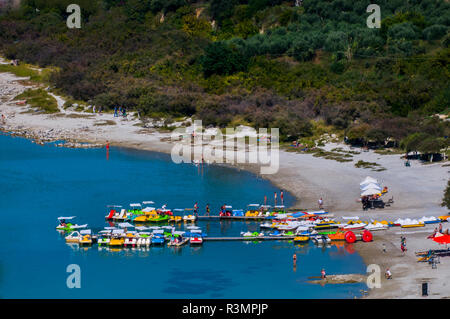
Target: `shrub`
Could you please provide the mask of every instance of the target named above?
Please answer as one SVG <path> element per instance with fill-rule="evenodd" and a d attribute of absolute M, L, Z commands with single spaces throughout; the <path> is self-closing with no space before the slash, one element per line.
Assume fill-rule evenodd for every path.
<path fill-rule="evenodd" d="M 247 69 L 248 63 L 248 58 L 243 55 L 236 49 L 231 48 L 223 42 L 214 42 L 208 46 L 205 50 L 205 54 L 201 57 L 200 62 L 205 76 L 208 77 L 214 74 L 224 75 L 228 75 L 234 73 L 238 71 L 243 71 Z"/>
<path fill-rule="evenodd" d="M 445 35 L 446 35 L 448 29 L 447 26 L 441 25 L 433 25 L 429 27 L 424 29 L 422 33 L 424 38 L 428 40 L 436 40 L 440 39 Z"/>

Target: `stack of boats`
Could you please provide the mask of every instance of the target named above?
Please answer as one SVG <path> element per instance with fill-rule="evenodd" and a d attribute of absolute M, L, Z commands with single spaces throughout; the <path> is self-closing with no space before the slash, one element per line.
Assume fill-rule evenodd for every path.
<path fill-rule="evenodd" d="M 130 209 L 126 210 L 119 205 L 108 205 L 108 211 L 105 217 L 106 220 L 117 222 L 122 221 L 128 221 L 136 223 L 146 223 L 175 222 L 179 222 L 183 221 L 192 222 L 196 220 L 196 216 L 192 215 L 178 216 L 174 215 L 172 211 L 164 206 L 161 208 L 157 208 L 147 205 L 152 205 L 155 203 L 152 201 L 145 201 L 141 203 L 134 203 L 130 204 Z M 145 208 L 142 206 L 145 205 Z"/>

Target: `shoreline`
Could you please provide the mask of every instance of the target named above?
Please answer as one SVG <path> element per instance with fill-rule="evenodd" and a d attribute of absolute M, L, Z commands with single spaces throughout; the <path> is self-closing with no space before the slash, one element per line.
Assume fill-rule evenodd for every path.
<path fill-rule="evenodd" d="M 311 154 L 301 154 L 280 150 L 279 155 L 280 168 L 276 174 L 264 175 L 259 173 L 260 164 L 217 164 L 248 171 L 267 180 L 280 189 L 288 191 L 295 199 L 294 207 L 316 210 L 318 198 L 323 197 L 325 209 L 337 217 L 358 215 L 363 219 L 378 219 L 415 218 L 425 216 L 437 216 L 447 214 L 447 210 L 439 206 L 448 178 L 448 170 L 442 162 L 424 165 L 414 161 L 411 168 L 404 167 L 399 155 L 379 155 L 372 151 L 355 154 L 350 162 L 339 162 L 332 160 L 316 157 Z M 6 115 L 6 122 L 2 129 L 11 132 L 25 132 L 25 137 L 30 139 L 33 134 L 64 140 L 103 145 L 108 141 L 113 146 L 170 154 L 173 144 L 163 140 L 171 137 L 169 133 L 163 133 L 139 126 L 140 121 L 136 119 L 125 120 L 113 117 L 111 113 L 97 114 L 64 110 L 64 112 L 54 114 L 30 113 L 28 106 L 17 106 L 12 99 L 29 87 L 17 81 L 24 80 L 9 73 L 0 73 L 0 87 L 5 87 L 0 93 L 0 112 Z M 414 260 L 414 251 L 438 247 L 433 241 L 419 241 L 428 234 L 408 230 L 408 252 L 403 256 L 399 251 L 399 233 L 404 230 L 395 228 L 387 231 L 374 232 L 374 241 L 370 244 L 358 242 L 354 247 L 366 265 L 379 263 L 383 274 L 386 267 L 390 267 L 395 279 L 390 281 L 382 280 L 382 288 L 371 289 L 367 298 L 420 298 L 419 287 L 413 285 L 427 276 L 437 282 L 450 282 L 449 278 L 440 268 L 449 267 L 449 262 L 443 258 L 437 270 L 431 270 Z M 381 210 L 363 212 L 360 203 L 355 201 L 359 196 L 359 182 L 367 175 L 373 176 L 390 189 L 387 197 L 394 197 L 394 206 Z M 387 170 L 378 172 L 353 166 L 359 160 L 378 163 Z M 437 287 L 438 293 L 435 297 L 450 298 L 450 291 L 446 291 L 444 286 L 434 283 L 432 288 Z M 326 145 L 327 150 L 338 147 L 351 150 L 347 145 L 331 143 Z M 387 253 L 383 253 L 381 247 L 383 243 L 389 248 Z M 114 121 L 114 124 L 105 125 L 106 121 Z"/>

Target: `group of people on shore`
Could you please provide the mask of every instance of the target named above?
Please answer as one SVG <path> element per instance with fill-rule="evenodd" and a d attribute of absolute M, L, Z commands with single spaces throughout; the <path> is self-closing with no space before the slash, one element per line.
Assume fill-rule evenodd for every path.
<path fill-rule="evenodd" d="M 116 106 L 114 109 L 114 117 L 119 117 L 119 112 L 123 118 L 127 118 L 127 112 L 125 107 L 119 106 L 121 107 Z"/>
<path fill-rule="evenodd" d="M 433 234 L 428 237 L 428 238 L 432 238 L 437 237 L 435 236 L 439 234 L 442 235 L 450 235 L 449 230 L 450 229 L 446 229 L 444 232 L 443 228 L 442 223 L 441 224 L 440 222 L 438 227 L 435 227 Z"/>

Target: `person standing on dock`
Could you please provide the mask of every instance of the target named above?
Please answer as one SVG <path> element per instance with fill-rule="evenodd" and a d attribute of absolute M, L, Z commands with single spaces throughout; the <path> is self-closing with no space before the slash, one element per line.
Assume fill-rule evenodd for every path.
<path fill-rule="evenodd" d="M 194 205 L 194 214 L 197 218 L 198 216 L 198 203 L 197 201 Z"/>
<path fill-rule="evenodd" d="M 210 208 L 208 203 L 206 206 L 206 216 L 210 216 Z"/>

